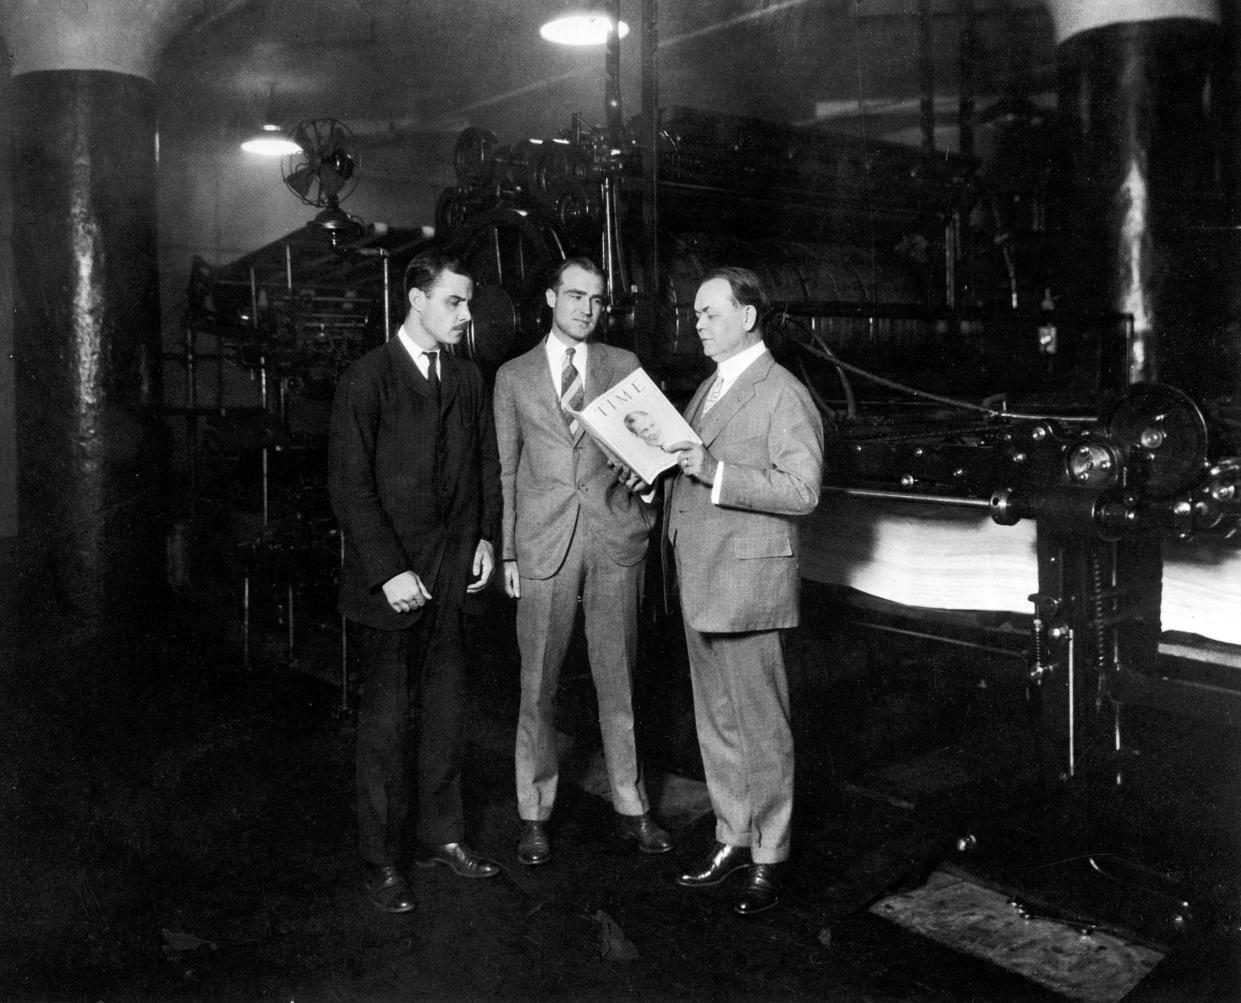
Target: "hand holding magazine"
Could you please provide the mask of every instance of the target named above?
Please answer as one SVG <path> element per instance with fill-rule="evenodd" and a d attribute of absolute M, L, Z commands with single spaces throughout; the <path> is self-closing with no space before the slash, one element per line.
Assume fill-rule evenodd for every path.
<path fill-rule="evenodd" d="M 690 426 L 644 370 L 640 368 L 573 414 L 605 452 L 635 472 L 648 484 L 653 484 L 663 471 L 677 465 L 677 455 L 669 449 L 674 443 L 701 442 Z"/>

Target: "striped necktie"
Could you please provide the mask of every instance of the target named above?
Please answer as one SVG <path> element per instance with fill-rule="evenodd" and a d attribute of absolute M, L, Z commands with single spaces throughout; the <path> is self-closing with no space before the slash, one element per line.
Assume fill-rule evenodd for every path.
<path fill-rule="evenodd" d="M 704 415 L 717 403 L 721 396 L 723 380 L 722 375 L 717 373 L 716 377 L 703 404 L 702 413 Z"/>
<path fill-rule="evenodd" d="M 568 414 L 570 410 L 576 411 L 580 410 L 584 401 L 584 390 L 581 375 L 574 364 L 573 359 L 576 350 L 571 347 L 565 349 L 562 365 L 561 376 L 560 399 L 562 410 L 572 434 L 576 435 L 579 423 Z"/>

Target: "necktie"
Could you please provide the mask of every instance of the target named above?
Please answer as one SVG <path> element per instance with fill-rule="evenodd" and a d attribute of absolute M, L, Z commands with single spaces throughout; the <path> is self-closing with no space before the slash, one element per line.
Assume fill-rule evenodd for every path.
<path fill-rule="evenodd" d="M 427 360 L 427 378 L 435 395 L 438 397 L 440 390 L 440 381 L 437 369 L 437 361 L 438 351 L 424 352 Z"/>
<path fill-rule="evenodd" d="M 562 410 L 569 425 L 570 433 L 576 434 L 578 427 L 578 422 L 570 416 L 569 410 L 580 410 L 584 400 L 584 390 L 581 376 L 573 362 L 575 348 L 566 348 L 564 353 L 561 376 L 560 398 Z"/>
<path fill-rule="evenodd" d="M 702 414 L 704 415 L 717 403 L 720 398 L 722 389 L 723 379 L 722 375 L 718 373 L 710 389 L 707 397 L 703 405 Z"/>

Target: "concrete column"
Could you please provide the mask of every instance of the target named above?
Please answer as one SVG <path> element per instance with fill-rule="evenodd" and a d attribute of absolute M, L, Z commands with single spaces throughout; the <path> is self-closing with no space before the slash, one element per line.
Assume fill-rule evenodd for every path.
<path fill-rule="evenodd" d="M 1056 31 L 1059 105 L 1069 133 L 1072 178 L 1069 243 L 1061 306 L 1124 311 L 1135 316 L 1135 340 L 1128 360 L 1129 380 L 1169 382 L 1196 396 L 1215 396 L 1238 388 L 1238 347 L 1225 310 L 1236 269 L 1222 266 L 1229 253 L 1223 227 L 1223 188 L 1220 171 L 1221 143 L 1217 132 L 1221 37 L 1219 0 L 1048 0 Z"/>
<path fill-rule="evenodd" d="M 153 75 L 158 54 L 175 32 L 227 5 L 196 0 L 12 0 L 0 6 L 0 26 L 11 60 L 13 107 L 12 143 L 14 334 L 18 487 L 18 596 L 28 629 L 43 626 L 58 631 L 122 627 L 148 614 L 164 583 L 164 448 L 160 413 L 160 319 L 158 299 L 156 201 L 157 131 Z"/>

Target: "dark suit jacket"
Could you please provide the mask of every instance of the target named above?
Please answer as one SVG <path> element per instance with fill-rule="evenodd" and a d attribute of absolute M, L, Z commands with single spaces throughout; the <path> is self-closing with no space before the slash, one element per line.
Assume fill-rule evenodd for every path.
<path fill-rule="evenodd" d="M 359 623 L 382 629 L 401 629 L 412 625 L 418 613 L 394 613 L 383 595 L 382 584 L 407 569 L 419 575 L 436 602 L 463 601 L 478 540 L 498 540 L 501 507 L 498 464 L 492 415 L 481 372 L 473 362 L 442 352 L 440 407 L 436 411 L 432 390 L 397 337 L 357 360 L 345 373 L 336 390 L 330 427 L 328 484 L 332 506 L 344 534 L 345 550 L 340 592 L 340 612 Z M 442 580 L 459 585 L 463 595 L 441 595 L 436 586 Z"/>
<path fill-rule="evenodd" d="M 586 518 L 595 538 L 613 562 L 622 566 L 635 566 L 646 554 L 655 511 L 617 482 L 604 454 L 581 426 L 572 436 L 559 405 L 559 391 L 549 370 L 544 339 L 528 352 L 504 364 L 497 374 L 495 392 L 496 431 L 502 463 L 503 523 L 503 560 L 517 560 L 522 576 L 546 580 L 559 570 L 581 517 Z M 586 402 L 609 389 L 640 367 L 637 357 L 626 349 L 591 341 L 583 388 Z"/>

